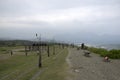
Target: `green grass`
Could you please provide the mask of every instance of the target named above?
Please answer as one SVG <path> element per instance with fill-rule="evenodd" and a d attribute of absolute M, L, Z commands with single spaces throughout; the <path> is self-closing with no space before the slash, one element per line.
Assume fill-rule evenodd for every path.
<path fill-rule="evenodd" d="M 57 57 L 50 57 L 50 60 L 47 60 L 44 65 L 45 69 L 45 71 L 36 79 L 39 80 L 65 80 L 65 79 L 67 75 L 66 69 L 68 66 L 66 63 L 65 59 L 68 53 L 67 50 L 62 51 L 64 52 L 58 54 L 58 55 L 55 56 Z"/>
<path fill-rule="evenodd" d="M 19 50 L 19 52 L 25 52 L 25 50 Z"/>
<path fill-rule="evenodd" d="M 4 60 L 0 61 L 1 65 L 0 63 L 0 75 L 1 73 L 0 77 L 4 77 L 3 76 L 11 74 L 8 78 L 4 78 L 7 80 L 13 79 L 22 73 L 23 73 L 27 70 L 29 70 L 30 66 L 32 68 L 36 63 L 37 65 L 36 61 L 37 63 L 37 59 L 34 59 L 38 57 L 35 55 L 28 55 L 30 56 L 20 55 L 19 56 L 17 55 L 13 56 L 11 58 Z"/>
<path fill-rule="evenodd" d="M 8 52 L 9 49 L 5 47 L 0 47 L 0 54 L 4 54 Z"/>
<path fill-rule="evenodd" d="M 34 76 L 40 71 L 42 71 L 41 74 L 38 75 L 35 80 L 65 80 L 65 78 L 67 75 L 66 70 L 68 65 L 67 64 L 65 61 L 65 59 L 68 53 L 67 49 L 59 49 L 56 45 L 56 53 L 57 54 L 53 55 L 53 49 L 51 45 L 50 50 L 50 57 L 48 57 L 46 51 L 42 54 L 42 68 L 38 68 L 38 56 L 34 53 L 37 53 L 33 51 L 28 53 L 28 57 L 27 55 L 26 57 L 24 52 L 19 52 L 19 51 L 17 52 L 22 54 L 21 55 L 16 53 L 12 56 L 5 54 L 6 56 L 10 56 L 4 59 L 0 59 L 0 80 L 30 80 Z M 15 48 L 14 46 L 14 49 L 24 48 L 22 47 L 17 47 Z M 2 56 L 0 53 L 0 57 Z"/>
<path fill-rule="evenodd" d="M 97 54 L 98 54 L 103 57 L 107 56 L 112 59 L 120 59 L 120 50 L 114 50 L 116 49 L 112 50 L 108 51 L 108 50 L 101 48 L 99 48 L 89 47 L 88 50 Z"/>
<path fill-rule="evenodd" d="M 17 47 L 11 46 L 13 47 L 0 47 L 0 54 L 6 54 L 10 52 L 12 50 L 17 49 L 24 48 L 24 46 L 15 46 Z"/>

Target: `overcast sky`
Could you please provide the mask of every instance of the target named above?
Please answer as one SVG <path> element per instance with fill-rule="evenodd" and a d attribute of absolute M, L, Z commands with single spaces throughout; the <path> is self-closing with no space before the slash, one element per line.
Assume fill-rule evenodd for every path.
<path fill-rule="evenodd" d="M 26 39 L 33 39 L 35 38 L 35 34 L 37 33 L 42 35 L 42 37 L 49 39 L 53 39 L 64 41 L 80 42 L 97 43 L 120 43 L 120 0 L 0 0 L 0 38 L 7 38 Z"/>

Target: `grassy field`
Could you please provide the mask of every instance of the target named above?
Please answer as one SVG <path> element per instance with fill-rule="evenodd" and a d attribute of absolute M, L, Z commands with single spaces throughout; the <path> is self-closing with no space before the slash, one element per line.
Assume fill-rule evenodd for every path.
<path fill-rule="evenodd" d="M 64 49 L 56 47 L 56 53 L 57 54 L 53 55 L 53 49 L 51 45 L 50 50 L 50 57 L 47 56 L 47 51 L 42 51 L 42 68 L 38 68 L 38 56 L 35 51 L 29 52 L 27 57 L 26 55 L 25 57 L 25 55 L 24 51 L 19 50 L 15 52 L 14 53 L 11 57 L 9 53 L 7 53 L 3 55 L 3 52 L 7 51 L 7 50 L 12 49 L 16 50 L 18 49 L 22 49 L 25 47 L 18 47 L 4 48 L 6 47 L 0 49 L 0 80 L 65 80 L 66 76 L 67 76 L 67 72 L 66 69 L 68 65 L 67 64 L 65 60 L 68 53 L 67 48 Z M 4 50 L 5 48 L 6 50 Z"/>
<path fill-rule="evenodd" d="M 8 54 L 10 52 L 8 51 L 19 49 L 23 49 L 25 47 L 23 46 L 15 46 L 17 47 L 13 46 L 11 47 L 5 46 L 7 47 L 0 47 L 0 54 Z"/>

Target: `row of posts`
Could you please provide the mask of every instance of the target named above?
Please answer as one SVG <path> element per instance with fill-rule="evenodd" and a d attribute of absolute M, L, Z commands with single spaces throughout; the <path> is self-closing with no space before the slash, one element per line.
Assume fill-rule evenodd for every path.
<path fill-rule="evenodd" d="M 47 50 L 48 56 L 49 58 L 50 56 L 50 45 L 44 44 L 46 45 L 41 45 L 35 44 L 31 46 L 25 46 L 25 54 L 27 57 L 27 51 L 39 51 L 38 56 L 39 54 L 39 59 L 38 66 L 39 68 L 42 67 L 42 59 L 41 52 L 42 54 L 42 49 L 46 50 Z M 55 47 L 57 45 L 53 45 L 53 54 L 54 56 L 56 52 Z M 59 46 L 60 47 L 64 49 L 65 47 L 65 45 L 63 44 L 58 44 Z M 33 48 L 30 48 L 31 47 Z M 47 48 L 48 49 L 46 49 L 46 48 Z"/>
<path fill-rule="evenodd" d="M 39 53 L 38 52 L 39 58 L 38 66 L 39 68 L 42 67 L 42 57 L 41 52 L 42 54 L 42 49 L 47 50 L 48 56 L 49 58 L 50 54 L 50 45 L 44 44 L 45 45 L 34 44 L 31 46 L 27 46 L 26 44 L 25 49 L 25 55 L 27 56 L 28 55 L 28 51 L 38 51 Z M 60 44 L 56 44 L 59 45 L 60 48 L 64 49 L 65 47 L 66 45 L 66 47 L 70 46 L 74 48 L 76 46 L 73 44 L 70 45 L 66 44 L 62 44 L 58 43 Z M 55 45 L 53 45 L 53 55 L 55 55 Z M 81 44 L 81 49 L 84 49 L 84 43 Z M 13 51 L 11 50 L 10 54 L 11 52 L 11 55 L 13 55 Z"/>

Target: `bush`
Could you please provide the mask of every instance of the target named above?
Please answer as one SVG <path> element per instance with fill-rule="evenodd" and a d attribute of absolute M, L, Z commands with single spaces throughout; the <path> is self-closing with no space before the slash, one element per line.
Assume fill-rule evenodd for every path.
<path fill-rule="evenodd" d="M 88 50 L 97 54 L 101 54 L 104 55 L 109 52 L 107 50 L 102 48 L 97 48 L 91 47 L 89 48 L 88 49 Z"/>
<path fill-rule="evenodd" d="M 3 48 L 1 48 L 0 51 L 7 51 L 7 49 Z"/>
<path fill-rule="evenodd" d="M 99 48 L 90 47 L 89 49 L 88 47 L 88 50 L 94 53 L 98 54 L 103 57 L 107 56 L 112 59 L 120 59 L 120 50 L 116 50 L 114 49 L 109 51 L 105 49 Z"/>
<path fill-rule="evenodd" d="M 116 50 L 114 49 L 109 51 L 109 55 L 108 56 L 113 59 L 120 59 L 120 50 Z"/>

